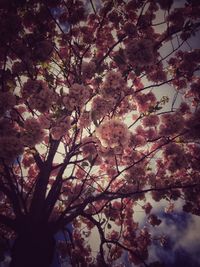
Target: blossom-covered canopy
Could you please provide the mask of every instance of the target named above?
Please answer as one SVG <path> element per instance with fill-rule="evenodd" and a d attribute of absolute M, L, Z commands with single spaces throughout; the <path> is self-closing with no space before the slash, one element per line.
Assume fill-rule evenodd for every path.
<path fill-rule="evenodd" d="M 199 76 L 200 52 L 195 39 L 199 36 L 200 18 L 200 6 L 198 1 L 138 0 L 123 1 L 115 0 L 24 0 L 16 1 L 0 1 L 0 63 L 1 67 L 0 118 L 0 239 L 15 240 L 12 250 L 12 267 L 50 266 L 55 248 L 54 235 L 61 230 L 67 237 L 65 241 L 56 242 L 62 258 L 68 258 L 73 266 L 125 266 L 127 262 L 145 266 L 163 266 L 156 262 L 148 262 L 148 250 L 155 238 L 151 233 L 151 227 L 160 225 L 161 221 L 154 212 L 150 198 L 158 202 L 164 199 L 169 212 L 173 212 L 174 203 L 180 199 L 184 211 L 200 215 L 200 167 L 199 163 L 200 157 L 200 80 Z M 146 226 L 140 225 L 135 218 L 135 207 L 140 207 L 145 214 Z M 92 251 L 96 242 L 97 252 Z M 163 237 L 158 236 L 157 240 L 163 241 Z M 74 229 L 68 230 L 69 224 Z"/>

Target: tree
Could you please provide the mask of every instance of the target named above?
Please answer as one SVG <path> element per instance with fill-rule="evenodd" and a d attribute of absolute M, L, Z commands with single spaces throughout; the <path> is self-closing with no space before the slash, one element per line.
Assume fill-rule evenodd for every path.
<path fill-rule="evenodd" d="M 152 206 L 147 197 L 148 192 L 156 202 L 164 199 L 169 202 L 171 210 L 175 201 L 181 198 L 184 211 L 199 215 L 200 201 L 199 195 L 200 185 L 200 148 L 199 144 L 200 134 L 200 80 L 199 76 L 200 58 L 200 49 L 193 49 L 194 41 L 200 27 L 200 8 L 199 1 L 187 0 L 180 6 L 176 1 L 154 0 L 129 1 L 99 0 L 82 1 L 78 0 L 17 0 L 0 1 L 0 37 L 1 90 L 0 95 L 0 232 L 2 239 L 14 240 L 11 267 L 50 267 L 56 246 L 60 249 L 61 256 L 70 258 L 72 266 L 122 266 L 119 259 L 125 255 L 130 263 L 143 266 L 162 266 L 158 262 L 147 264 L 148 250 L 152 242 L 152 237 L 149 229 L 140 227 L 133 218 L 134 211 L 138 201 L 144 201 L 142 208 L 150 225 L 157 226 L 162 222 L 151 210 Z M 99 252 L 95 256 L 88 241 L 94 231 L 99 235 Z M 54 235 L 61 230 L 69 236 L 67 241 L 56 244 Z M 73 226 L 73 231 L 68 230 L 69 223 Z"/>

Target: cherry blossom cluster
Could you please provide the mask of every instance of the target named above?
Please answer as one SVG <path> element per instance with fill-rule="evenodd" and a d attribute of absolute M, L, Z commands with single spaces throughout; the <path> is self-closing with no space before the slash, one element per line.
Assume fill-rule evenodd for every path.
<path fill-rule="evenodd" d="M 41 142 L 42 142 L 44 135 L 44 130 L 42 129 L 40 124 L 38 120 L 32 117 L 25 120 L 24 125 L 24 129 L 22 132 L 22 134 L 21 139 L 24 145 L 24 146 L 28 146 L 31 147 Z"/>
<path fill-rule="evenodd" d="M 116 119 L 112 119 L 103 123 L 97 128 L 96 133 L 97 139 L 98 137 L 103 147 L 107 147 L 114 148 L 122 146 L 122 147 L 126 147 L 129 141 L 130 135 L 127 125 L 121 121 Z"/>
<path fill-rule="evenodd" d="M 200 100 L 200 89 L 199 91 L 200 85 L 200 79 L 199 77 L 196 79 L 191 83 L 189 92 L 187 92 L 186 97 L 188 98 L 192 98 L 193 100 L 193 104 L 194 106 L 198 106 L 198 104 Z"/>
<path fill-rule="evenodd" d="M 148 222 L 153 226 L 157 226 L 161 224 L 162 221 L 154 214 L 151 214 L 148 218 Z"/>
<path fill-rule="evenodd" d="M 126 85 L 125 81 L 122 76 L 122 74 L 118 71 L 108 71 L 105 77 L 105 80 L 102 85 L 100 89 L 100 94 L 104 97 L 109 98 L 113 98 L 114 100 L 118 100 L 122 97 L 124 96 L 128 89 Z"/>
<path fill-rule="evenodd" d="M 199 141 L 200 139 L 200 109 L 197 109 L 192 115 L 188 117 L 185 123 L 186 129 L 187 131 L 185 135 L 187 141 L 188 140 L 195 140 Z"/>
<path fill-rule="evenodd" d="M 15 127 L 14 123 L 13 123 L 8 119 L 2 119 L 4 118 L 0 119 L 0 158 L 4 160 L 8 164 L 13 162 L 23 151 L 23 144 L 19 136 L 19 134 L 16 128 Z"/>
<path fill-rule="evenodd" d="M 167 74 L 163 69 L 163 68 L 162 64 L 155 64 L 152 66 L 150 66 L 150 70 L 147 74 L 148 79 L 154 82 L 161 82 L 166 80 L 167 78 Z"/>
<path fill-rule="evenodd" d="M 146 198 L 150 193 L 153 200 L 157 201 L 166 200 L 170 203 L 167 209 L 171 212 L 175 206 L 170 205 L 179 198 L 185 202 L 183 210 L 200 215 L 199 187 L 200 173 L 200 111 L 199 107 L 200 95 L 200 80 L 199 76 L 200 49 L 193 49 L 189 38 L 200 32 L 200 6 L 197 0 L 184 0 L 182 4 L 172 0 L 128 0 L 124 1 L 94 0 L 89 1 L 79 0 L 35 0 L 0 1 L 0 37 L 0 63 L 1 67 L 0 102 L 0 246 L 2 237 L 12 235 L 9 241 L 12 245 L 12 266 L 29 266 L 30 261 L 37 260 L 30 266 L 48 266 L 53 258 L 54 244 L 54 234 L 64 229 L 63 234 L 67 235 L 66 242 L 58 242 L 61 259 L 68 257 L 73 266 L 106 266 L 139 265 L 160 266 L 159 262 L 152 262 L 148 257 L 149 246 L 154 243 L 154 237 L 150 233 L 150 229 L 161 224 L 161 220 L 156 216 L 152 201 Z M 99 250 L 95 256 L 88 242 L 94 228 L 99 237 Z M 28 238 L 31 244 L 44 244 L 45 253 L 26 247 Z M 138 209 L 143 212 L 145 219 L 145 226 L 136 221 L 134 214 Z M 66 230 L 70 224 L 73 229 Z"/>
<path fill-rule="evenodd" d="M 93 77 L 95 70 L 96 66 L 94 62 L 92 61 L 88 62 L 84 61 L 82 64 L 82 73 L 83 79 L 89 79 Z"/>
<path fill-rule="evenodd" d="M 84 139 L 83 137 L 82 144 L 83 144 L 82 149 L 84 156 L 88 156 L 93 155 L 91 156 L 96 156 L 97 152 L 96 145 L 95 145 L 97 141 L 97 138 L 93 137 L 85 137 Z"/>
<path fill-rule="evenodd" d="M 14 107 L 14 106 L 16 103 L 16 97 L 10 92 L 0 92 L 0 115 L 4 115 L 6 112 L 7 111 Z"/>
<path fill-rule="evenodd" d="M 60 118 L 56 121 L 56 123 L 52 126 L 51 130 L 51 134 L 52 136 L 55 140 L 59 140 L 62 136 L 66 135 L 68 131 L 71 127 L 71 121 L 69 116 L 64 116 Z"/>
<path fill-rule="evenodd" d="M 156 105 L 157 100 L 154 94 L 155 93 L 149 92 L 145 94 L 143 93 L 137 93 L 134 97 L 135 102 L 137 107 L 137 110 L 140 112 L 146 112 L 150 110 L 150 109 Z"/>
<path fill-rule="evenodd" d="M 3 159 L 7 164 L 12 163 L 21 153 L 22 155 L 23 149 L 23 145 L 20 139 L 16 136 L 2 136 L 4 137 L 0 137 L 0 154 L 1 159 Z"/>
<path fill-rule="evenodd" d="M 82 128 L 86 128 L 90 126 L 91 122 L 91 113 L 88 111 L 85 110 L 83 111 L 82 112 L 79 119 L 78 125 L 82 130 Z"/>
<path fill-rule="evenodd" d="M 166 148 L 164 152 L 164 154 L 166 157 L 166 164 L 168 168 L 171 172 L 174 172 L 183 168 L 186 168 L 188 165 L 187 161 L 187 157 L 185 153 L 184 152 L 183 148 L 181 146 L 174 143 L 170 143 Z"/>
<path fill-rule="evenodd" d="M 135 39 L 127 43 L 126 48 L 126 56 L 129 63 L 136 67 L 137 66 L 141 67 L 150 66 L 154 64 L 155 60 L 154 46 L 154 42 L 152 40 L 148 39 Z"/>
<path fill-rule="evenodd" d="M 159 123 L 159 116 L 155 115 L 156 114 L 152 114 L 143 118 L 142 122 L 145 128 L 146 127 L 154 127 L 158 125 Z"/>
<path fill-rule="evenodd" d="M 98 95 L 94 97 L 92 101 L 91 112 L 94 117 L 95 115 L 95 119 L 99 119 L 103 117 L 111 111 L 115 103 L 114 99 L 111 98 L 110 100 L 108 97 L 108 99 L 100 95 Z"/>
<path fill-rule="evenodd" d="M 40 80 L 31 80 L 29 79 L 24 85 L 22 89 L 22 96 L 26 99 L 28 100 L 29 104 L 32 109 L 35 109 L 41 112 L 46 112 L 50 108 L 52 103 L 55 98 L 55 94 L 51 91 L 45 82 Z"/>
<path fill-rule="evenodd" d="M 164 114 L 161 119 L 162 124 L 160 126 L 160 134 L 163 135 L 171 135 L 179 133 L 184 129 L 185 121 L 184 123 L 184 118 L 181 113 L 177 112 L 176 112 L 172 114 Z"/>
<path fill-rule="evenodd" d="M 137 164 L 132 167 L 128 170 L 126 175 L 126 179 L 129 185 L 130 184 L 135 186 L 136 189 L 138 186 L 142 186 L 145 182 L 145 180 L 144 178 L 146 175 L 147 170 L 146 169 L 145 163 L 144 162 L 140 164 Z"/>
<path fill-rule="evenodd" d="M 63 96 L 63 103 L 67 110 L 72 111 L 77 107 L 83 107 L 83 106 L 89 98 L 91 94 L 91 89 L 87 86 L 81 85 L 83 84 L 74 83 L 69 89 L 69 94 Z"/>

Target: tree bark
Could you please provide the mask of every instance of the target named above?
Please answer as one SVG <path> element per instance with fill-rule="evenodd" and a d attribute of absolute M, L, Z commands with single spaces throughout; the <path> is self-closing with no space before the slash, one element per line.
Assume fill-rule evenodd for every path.
<path fill-rule="evenodd" d="M 25 229 L 22 229 L 20 233 L 16 239 L 12 249 L 11 257 L 12 255 L 12 260 L 9 267 L 49 267 L 53 261 L 53 257 L 55 248 L 55 240 L 53 234 L 48 229 L 48 227 L 33 228 L 25 227 Z"/>

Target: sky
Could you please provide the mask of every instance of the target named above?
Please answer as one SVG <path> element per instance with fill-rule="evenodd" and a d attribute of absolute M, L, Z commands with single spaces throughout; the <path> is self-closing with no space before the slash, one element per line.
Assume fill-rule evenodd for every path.
<path fill-rule="evenodd" d="M 134 218 L 139 222 L 140 226 L 145 226 L 149 228 L 152 236 L 157 237 L 161 236 L 165 237 L 165 243 L 161 244 L 159 240 L 155 240 L 150 248 L 149 253 L 149 258 L 148 263 L 158 260 L 165 263 L 165 267 L 200 267 L 200 237 L 199 233 L 200 227 L 200 217 L 195 215 L 190 214 L 182 211 L 183 200 L 174 201 L 174 212 L 166 212 L 165 209 L 169 203 L 164 200 L 157 202 L 151 199 L 149 194 L 148 199 L 152 206 L 153 206 L 152 213 L 158 216 L 158 218 L 162 220 L 161 225 L 153 227 L 145 220 L 146 216 L 142 210 L 138 208 L 135 212 Z M 138 204 L 142 204 L 142 202 Z"/>
<path fill-rule="evenodd" d="M 155 229 L 157 235 L 159 232 L 169 235 L 166 244 L 162 247 L 155 242 L 154 246 L 150 250 L 150 258 L 160 259 L 161 261 L 165 263 L 166 267 L 180 267 L 184 266 L 191 267 L 196 267 L 200 266 L 200 237 L 198 234 L 200 223 L 200 218 L 196 216 L 192 216 L 183 212 L 174 212 L 171 214 L 165 214 L 163 213 L 159 214 L 163 221 L 158 230 Z"/>

